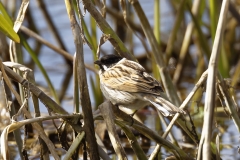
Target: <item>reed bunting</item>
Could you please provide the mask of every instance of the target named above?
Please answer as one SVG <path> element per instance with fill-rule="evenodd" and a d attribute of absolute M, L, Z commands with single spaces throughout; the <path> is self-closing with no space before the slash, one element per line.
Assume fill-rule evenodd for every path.
<path fill-rule="evenodd" d="M 131 109 L 137 110 L 151 104 L 155 106 L 164 116 L 171 116 L 176 113 L 185 113 L 184 111 L 175 106 L 171 103 L 162 97 L 166 97 L 160 83 L 157 80 L 147 73 L 145 69 L 139 64 L 135 62 L 119 56 L 115 55 L 107 55 L 94 62 L 96 64 L 100 67 L 99 73 L 100 79 L 100 86 L 105 98 L 111 101 L 111 103 L 120 107 L 125 107 Z"/>

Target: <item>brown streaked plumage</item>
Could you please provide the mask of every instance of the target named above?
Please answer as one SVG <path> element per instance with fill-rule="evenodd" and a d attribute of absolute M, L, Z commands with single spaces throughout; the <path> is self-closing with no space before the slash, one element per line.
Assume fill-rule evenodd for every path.
<path fill-rule="evenodd" d="M 178 108 L 162 97 L 165 97 L 161 85 L 157 80 L 147 73 L 141 65 L 137 63 L 115 55 L 106 55 L 94 63 L 100 66 L 99 76 L 100 76 L 101 89 L 106 99 L 110 100 L 114 105 L 117 105 L 132 109 L 139 109 L 147 105 L 152 104 L 165 116 L 170 116 L 177 112 L 184 113 L 184 111 Z"/>

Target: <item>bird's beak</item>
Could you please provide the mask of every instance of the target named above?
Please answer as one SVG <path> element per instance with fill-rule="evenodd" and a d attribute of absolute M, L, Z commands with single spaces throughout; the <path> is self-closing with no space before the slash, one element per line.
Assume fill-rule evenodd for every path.
<path fill-rule="evenodd" d="M 102 62 L 98 60 L 93 63 L 99 65 L 102 64 L 100 63 Z"/>

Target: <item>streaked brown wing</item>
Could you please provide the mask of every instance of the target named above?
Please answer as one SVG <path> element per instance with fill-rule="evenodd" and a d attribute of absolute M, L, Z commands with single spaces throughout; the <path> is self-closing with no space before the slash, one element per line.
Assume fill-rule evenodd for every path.
<path fill-rule="evenodd" d="M 126 60 L 121 63 L 119 63 L 113 67 L 107 70 L 102 74 L 101 79 L 104 84 L 109 87 L 113 89 L 116 89 L 129 92 L 138 92 L 149 93 L 157 95 L 160 95 L 160 92 L 163 92 L 162 88 L 159 82 L 147 73 L 146 73 L 144 68 L 142 66 L 135 62 L 127 60 Z"/>

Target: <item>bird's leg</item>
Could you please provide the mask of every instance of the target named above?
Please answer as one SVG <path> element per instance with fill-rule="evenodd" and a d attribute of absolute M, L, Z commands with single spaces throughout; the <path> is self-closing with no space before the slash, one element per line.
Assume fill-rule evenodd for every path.
<path fill-rule="evenodd" d="M 132 121 L 131 122 L 129 126 L 132 126 L 134 123 L 134 118 L 133 117 L 137 111 L 136 109 L 132 114 L 126 114 L 129 115 L 131 118 L 132 119 L 128 121 Z M 115 104 L 115 105 L 117 109 L 118 115 L 120 112 L 120 115 L 122 110 L 120 109 L 118 104 Z M 124 113 L 125 113 L 125 112 L 124 111 Z"/>
<path fill-rule="evenodd" d="M 129 115 L 132 117 L 135 115 L 138 110 L 136 110 L 131 114 Z"/>
<path fill-rule="evenodd" d="M 131 114 L 128 115 L 131 117 L 131 122 L 130 126 L 132 126 L 134 123 L 134 118 L 133 117 L 138 110 L 136 110 Z"/>

